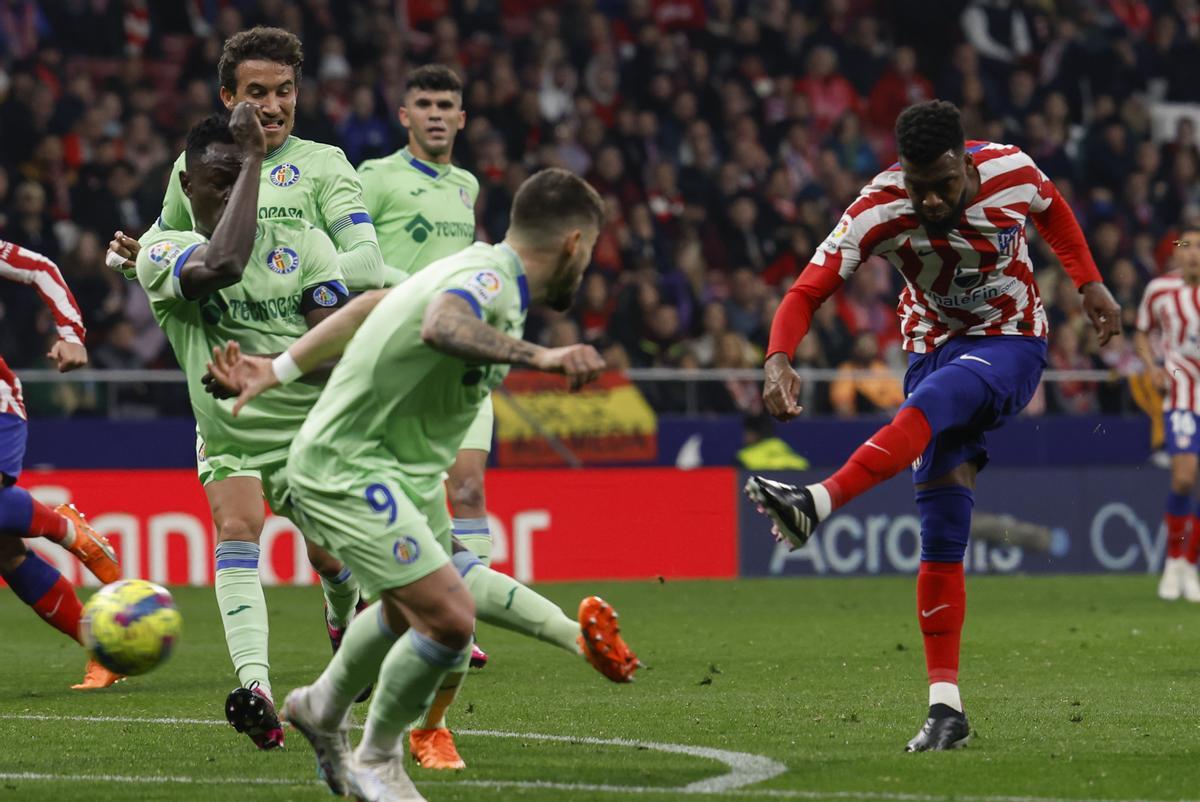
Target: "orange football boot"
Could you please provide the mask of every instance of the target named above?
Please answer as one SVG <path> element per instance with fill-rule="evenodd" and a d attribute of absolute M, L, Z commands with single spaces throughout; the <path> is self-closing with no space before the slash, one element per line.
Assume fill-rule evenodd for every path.
<path fill-rule="evenodd" d="M 85 669 L 85 676 L 79 684 L 72 685 L 71 688 L 77 690 L 94 690 L 107 688 L 125 679 L 125 676 L 111 671 L 103 666 L 95 660 L 89 659 Z"/>
<path fill-rule="evenodd" d="M 73 554 L 104 584 L 115 582 L 120 578 L 120 567 L 115 552 L 107 538 L 97 533 L 88 523 L 84 515 L 71 504 L 64 504 L 56 507 L 55 511 L 72 522 L 75 530 L 75 540 L 68 549 Z"/>
<path fill-rule="evenodd" d="M 451 731 L 447 728 L 441 727 L 432 729 L 411 729 L 409 739 L 410 751 L 417 764 L 423 768 L 441 770 L 460 770 L 466 768 L 466 764 L 458 752 Z"/>
<path fill-rule="evenodd" d="M 618 615 L 612 606 L 598 596 L 589 596 L 581 601 L 578 613 L 581 634 L 577 639 L 584 656 L 593 667 L 611 681 L 619 683 L 631 682 L 636 671 L 642 664 L 621 637 L 617 621 Z"/>

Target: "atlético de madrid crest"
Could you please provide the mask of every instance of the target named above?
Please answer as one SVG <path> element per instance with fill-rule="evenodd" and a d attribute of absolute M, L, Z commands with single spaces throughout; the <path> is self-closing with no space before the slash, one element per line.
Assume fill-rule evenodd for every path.
<path fill-rule="evenodd" d="M 295 165 L 288 163 L 282 163 L 271 169 L 269 173 L 269 179 L 272 184 L 278 187 L 284 188 L 289 187 L 297 183 L 302 175 L 299 170 Z"/>

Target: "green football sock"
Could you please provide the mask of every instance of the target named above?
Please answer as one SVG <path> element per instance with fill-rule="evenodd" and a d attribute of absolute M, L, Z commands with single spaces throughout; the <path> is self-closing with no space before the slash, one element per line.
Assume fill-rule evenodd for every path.
<path fill-rule="evenodd" d="M 353 619 L 347 629 L 340 648 L 330 661 L 325 670 L 311 686 L 310 699 L 321 726 L 336 729 L 352 705 L 355 698 L 365 687 L 375 681 L 384 660 L 399 638 L 383 620 L 381 603 L 377 601 Z"/>
<path fill-rule="evenodd" d="M 573 654 L 579 654 L 576 639 L 580 633 L 578 623 L 567 617 L 558 606 L 510 577 L 486 567 L 465 551 L 454 555 L 453 560 L 475 601 L 477 620 L 534 637 L 557 646 Z"/>
<path fill-rule="evenodd" d="M 390 650 L 381 667 L 359 751 L 362 757 L 375 760 L 400 755 L 400 739 L 407 727 L 425 711 L 448 670 L 455 667 L 469 653 L 470 645 L 461 650 L 446 646 L 410 629 Z"/>
<path fill-rule="evenodd" d="M 259 546 L 255 543 L 239 541 L 227 541 L 216 544 L 215 592 L 229 652 L 240 683 L 244 688 L 256 681 L 270 695 L 268 644 L 269 632 L 266 603 L 258 570 Z"/>
<path fill-rule="evenodd" d="M 338 576 L 330 580 L 321 575 L 320 579 L 327 608 L 326 616 L 329 623 L 338 628 L 344 628 L 352 618 L 359 599 L 359 587 L 349 568 L 344 566 Z"/>
<path fill-rule="evenodd" d="M 487 517 L 473 518 L 462 518 L 454 517 L 452 521 L 452 534 L 477 557 L 483 565 L 490 566 L 490 559 L 492 548 L 492 540 Z"/>

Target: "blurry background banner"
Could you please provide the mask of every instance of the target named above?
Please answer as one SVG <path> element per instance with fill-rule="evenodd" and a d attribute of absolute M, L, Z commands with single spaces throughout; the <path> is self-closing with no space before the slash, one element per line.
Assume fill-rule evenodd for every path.
<path fill-rule="evenodd" d="M 610 371 L 577 393 L 568 392 L 566 378 L 522 371 L 510 373 L 500 391 L 494 394 L 496 426 L 496 457 L 498 465 L 510 467 L 544 467 L 568 465 L 652 462 L 657 458 L 658 423 L 656 414 L 637 387 L 620 372 Z"/>

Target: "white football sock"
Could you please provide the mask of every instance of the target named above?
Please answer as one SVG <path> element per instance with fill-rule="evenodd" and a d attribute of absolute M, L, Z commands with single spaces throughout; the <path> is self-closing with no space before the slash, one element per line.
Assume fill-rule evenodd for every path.
<path fill-rule="evenodd" d="M 954 683 L 944 682 L 934 682 L 929 687 L 929 705 L 944 704 L 961 713 L 963 709 L 958 686 Z"/>
<path fill-rule="evenodd" d="M 832 513 L 832 502 L 831 497 L 827 489 L 822 484 L 815 484 L 804 487 L 812 496 L 818 521 L 823 521 Z"/>

